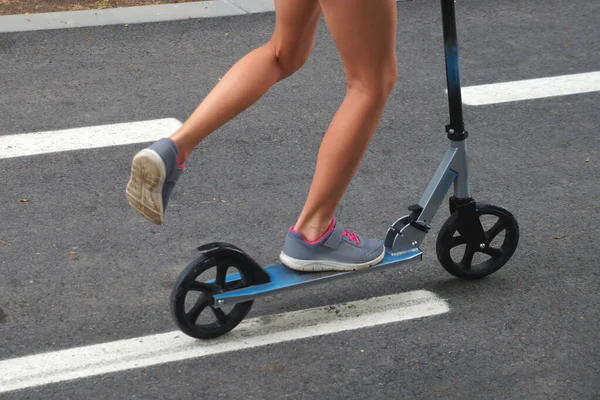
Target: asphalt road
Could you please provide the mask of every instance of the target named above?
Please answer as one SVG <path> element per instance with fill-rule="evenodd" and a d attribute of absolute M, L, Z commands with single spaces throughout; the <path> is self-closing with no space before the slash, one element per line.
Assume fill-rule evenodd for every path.
<path fill-rule="evenodd" d="M 465 108 L 471 163 L 472 192 L 476 199 L 504 206 L 517 216 L 522 234 L 519 249 L 508 265 L 484 281 L 466 282 L 451 277 L 437 264 L 434 237 L 449 213 L 446 207 L 436 217 L 434 229 L 423 245 L 423 263 L 256 301 L 251 317 L 421 289 L 432 291 L 449 302 L 451 312 L 433 317 L 37 387 L 0 395 L 8 399 L 322 398 L 515 399 L 597 399 L 600 392 L 600 285 L 598 237 L 600 233 L 600 92 Z M 172 283 L 202 243 L 221 239 L 238 245 L 262 263 L 275 263 L 286 231 L 294 221 L 305 199 L 321 137 L 344 94 L 343 68 L 323 23 L 311 58 L 299 73 L 274 87 L 260 102 L 209 138 L 194 153 L 170 203 L 165 226 L 153 227 L 129 208 L 123 195 L 132 156 L 143 144 L 0 160 L 0 240 L 11 244 L 0 248 L 0 360 L 174 330 L 167 303 Z M 225 18 L 0 35 L 0 135 L 172 117 L 183 121 L 231 64 L 271 36 L 273 14 Z M 447 121 L 440 12 L 437 1 L 399 2 L 398 44 L 399 78 L 375 138 L 339 210 L 338 217 L 353 229 L 368 236 L 383 236 L 389 225 L 417 200 L 448 145 L 443 128 Z M 461 0 L 457 5 L 462 81 L 467 86 L 600 70 L 600 4 L 588 1 L 528 0 L 513 1 Z"/>

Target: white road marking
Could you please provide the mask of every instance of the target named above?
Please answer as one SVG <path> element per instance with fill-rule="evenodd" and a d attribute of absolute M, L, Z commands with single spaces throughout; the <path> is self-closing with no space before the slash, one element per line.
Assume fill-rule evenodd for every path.
<path fill-rule="evenodd" d="M 439 314 L 449 311 L 448 304 L 431 292 L 421 290 L 335 305 L 251 319 L 243 322 L 233 331 L 219 339 L 207 341 L 195 340 L 178 331 L 82 347 L 0 361 L 0 393 L 52 383 L 187 359 L 324 335 Z"/>
<path fill-rule="evenodd" d="M 40 154 L 112 146 L 149 142 L 168 136 L 181 126 L 181 122 L 175 118 L 163 119 L 95 126 L 63 130 L 0 136 L 0 159 L 34 155 Z"/>
<path fill-rule="evenodd" d="M 133 122 L 33 133 L 0 136 L 0 159 L 35 155 L 48 153 L 150 142 L 168 136 L 182 125 L 177 119 L 169 118 L 147 121 Z M 600 91 L 600 71 L 577 74 L 465 87 L 462 90 L 463 103 L 467 105 L 484 105 L 548 97 Z"/>
<path fill-rule="evenodd" d="M 476 106 L 549 97 L 585 93 L 589 92 L 600 91 L 600 71 L 576 74 L 508 82 L 465 87 L 462 90 L 462 99 L 464 104 Z"/>

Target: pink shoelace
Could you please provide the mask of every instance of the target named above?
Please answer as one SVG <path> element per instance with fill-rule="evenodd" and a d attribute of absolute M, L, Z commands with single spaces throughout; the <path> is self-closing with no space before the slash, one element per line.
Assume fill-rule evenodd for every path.
<path fill-rule="evenodd" d="M 347 230 L 344 230 L 342 236 L 347 236 L 350 241 L 356 241 L 354 242 L 358 245 L 360 244 L 358 236 L 354 233 Z"/>

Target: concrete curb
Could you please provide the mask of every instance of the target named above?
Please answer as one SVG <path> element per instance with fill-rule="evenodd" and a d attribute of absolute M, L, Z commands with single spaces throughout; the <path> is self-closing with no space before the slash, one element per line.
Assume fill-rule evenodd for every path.
<path fill-rule="evenodd" d="M 92 10 L 0 16 L 0 32 L 13 32 L 58 29 L 94 26 L 128 24 L 191 19 L 196 18 L 206 18 L 241 15 L 274 11 L 274 0 L 213 0 L 174 4 L 130 7 L 99 10 Z"/>

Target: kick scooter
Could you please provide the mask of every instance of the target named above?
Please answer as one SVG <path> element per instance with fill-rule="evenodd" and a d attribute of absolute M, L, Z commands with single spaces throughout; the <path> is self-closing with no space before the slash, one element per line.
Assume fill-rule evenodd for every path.
<path fill-rule="evenodd" d="M 183 270 L 173 288 L 170 301 L 171 309 L 175 322 L 184 333 L 195 338 L 204 339 L 219 337 L 235 328 L 248 313 L 255 299 L 286 291 L 395 267 L 423 259 L 419 247 L 430 228 L 433 217 L 452 186 L 454 190 L 449 202 L 451 215 L 440 228 L 436 244 L 437 258 L 447 272 L 461 279 L 478 279 L 492 274 L 507 263 L 517 248 L 519 233 L 517 221 L 509 211 L 497 206 L 475 202 L 471 196 L 468 178 L 467 137 L 463 121 L 454 0 L 441 0 L 450 122 L 445 128 L 451 144 L 417 204 L 408 207 L 410 214 L 395 221 L 389 229 L 384 240 L 386 254 L 380 263 L 368 269 L 339 272 L 298 272 L 279 264 L 262 267 L 238 247 L 227 243 L 209 243 L 198 248 L 201 254 Z M 490 218 L 494 219 L 491 224 L 484 223 Z"/>

